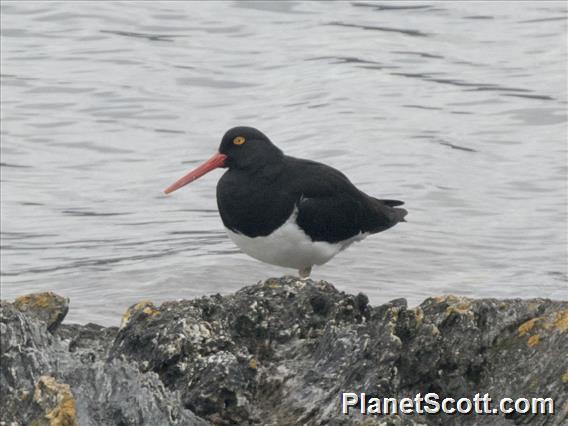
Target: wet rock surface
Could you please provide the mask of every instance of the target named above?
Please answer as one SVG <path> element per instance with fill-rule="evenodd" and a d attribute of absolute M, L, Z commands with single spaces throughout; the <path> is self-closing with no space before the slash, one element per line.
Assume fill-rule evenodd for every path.
<path fill-rule="evenodd" d="M 566 424 L 568 413 L 568 303 L 542 299 L 522 300 L 470 299 L 452 296 L 429 298 L 418 307 L 409 309 L 403 298 L 373 308 L 365 295 L 347 295 L 326 282 L 300 281 L 288 276 L 244 288 L 233 295 L 204 297 L 196 300 L 168 302 L 158 306 L 146 300 L 127 309 L 120 328 L 87 325 L 62 324 L 55 312 L 66 312 L 65 298 L 29 296 L 27 304 L 1 302 L 0 321 L 2 336 L 0 399 L 2 424 L 119 425 L 288 424 L 404 424 Z M 416 415 L 362 416 L 353 408 L 349 416 L 341 415 L 341 392 L 400 398 L 435 392 L 442 397 L 459 398 L 488 393 L 492 398 L 549 397 L 554 398 L 556 415 L 478 416 Z M 39 299 L 52 302 L 30 303 Z"/>

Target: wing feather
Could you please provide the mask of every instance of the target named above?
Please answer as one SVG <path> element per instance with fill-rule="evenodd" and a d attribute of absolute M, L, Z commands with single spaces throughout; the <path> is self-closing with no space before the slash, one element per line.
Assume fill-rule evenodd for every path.
<path fill-rule="evenodd" d="M 324 241 L 332 243 L 346 240 L 362 233 L 375 233 L 383 231 L 403 220 L 406 210 L 393 207 L 404 203 L 397 200 L 379 200 L 369 196 L 357 189 L 344 174 L 330 167 L 317 162 L 288 158 L 303 167 L 302 179 L 297 179 L 290 183 L 290 188 L 297 193 L 296 207 L 298 211 L 297 224 L 315 241 Z"/>

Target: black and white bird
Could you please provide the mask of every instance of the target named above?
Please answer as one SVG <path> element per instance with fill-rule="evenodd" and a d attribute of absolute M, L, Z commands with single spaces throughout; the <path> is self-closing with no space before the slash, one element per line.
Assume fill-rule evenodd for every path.
<path fill-rule="evenodd" d="M 363 240 L 367 236 L 384 231 L 405 220 L 406 209 L 396 207 L 405 203 L 397 200 L 382 200 L 367 195 L 355 187 L 343 173 L 329 166 L 313 161 L 287 156 L 260 131 L 250 127 L 235 127 L 226 132 L 221 142 L 218 152 L 200 166 L 179 179 L 163 192 L 168 194 L 197 179 L 215 168 L 228 168 L 217 184 L 217 201 L 219 212 L 230 239 L 244 252 L 254 258 L 267 263 L 298 270 L 301 278 L 308 278 L 314 265 L 322 265 L 353 243 Z"/>

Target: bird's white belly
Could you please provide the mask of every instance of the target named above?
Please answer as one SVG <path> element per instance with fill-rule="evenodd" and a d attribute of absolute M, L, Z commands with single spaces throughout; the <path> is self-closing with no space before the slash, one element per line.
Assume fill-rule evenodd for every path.
<path fill-rule="evenodd" d="M 250 237 L 226 229 L 231 240 L 245 253 L 252 257 L 264 262 L 284 267 L 299 269 L 324 264 L 342 250 L 349 246 L 353 242 L 362 240 L 368 234 L 360 234 L 348 240 L 336 243 L 331 243 L 319 241 L 315 242 L 295 223 L 296 214 L 292 214 L 288 221 L 268 236 Z"/>

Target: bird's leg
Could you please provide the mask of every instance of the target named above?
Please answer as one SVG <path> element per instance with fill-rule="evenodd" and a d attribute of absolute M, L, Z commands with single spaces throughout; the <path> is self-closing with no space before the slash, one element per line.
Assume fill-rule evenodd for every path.
<path fill-rule="evenodd" d="M 312 267 L 310 266 L 309 266 L 299 270 L 299 276 L 302 281 L 309 279 L 309 275 L 310 277 Z"/>

